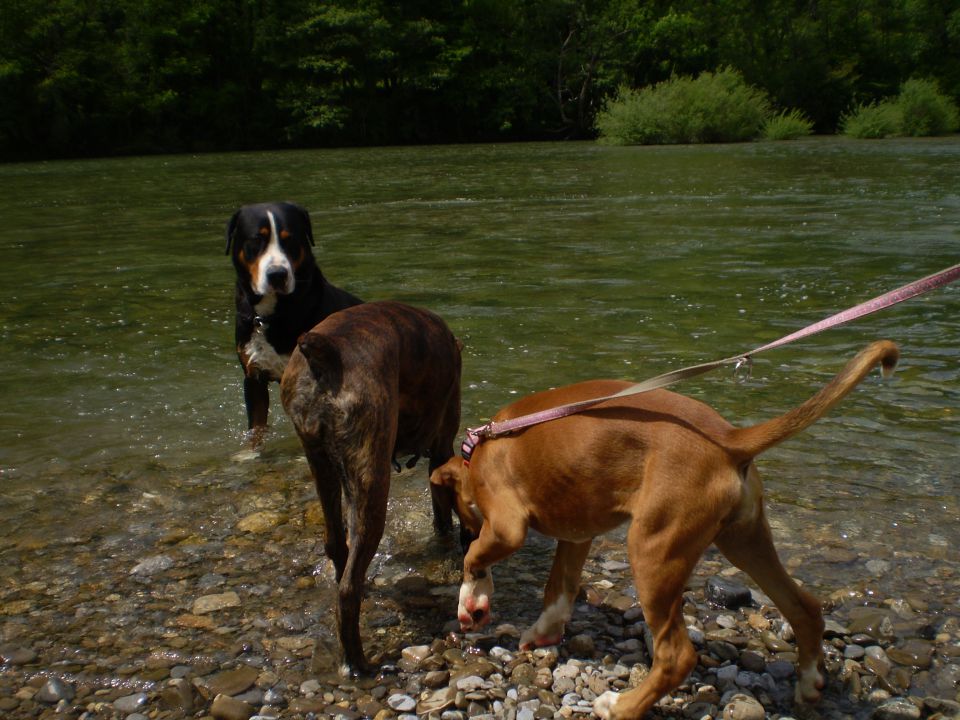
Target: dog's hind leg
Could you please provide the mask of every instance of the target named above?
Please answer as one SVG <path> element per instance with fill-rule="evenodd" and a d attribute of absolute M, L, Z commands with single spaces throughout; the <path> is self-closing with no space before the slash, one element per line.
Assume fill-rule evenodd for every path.
<path fill-rule="evenodd" d="M 543 610 L 534 625 L 523 633 L 520 640 L 521 650 L 557 644 L 562 640 L 565 626 L 572 614 L 573 606 L 580 584 L 582 569 L 592 544 L 592 539 L 581 543 L 559 540 L 550 575 L 545 589 Z"/>
<path fill-rule="evenodd" d="M 363 649 L 360 628 L 360 611 L 367 570 L 376 552 L 384 532 L 389 493 L 390 473 L 389 456 L 385 451 L 380 458 L 372 460 L 367 468 L 352 476 L 356 484 L 347 499 L 348 527 L 348 549 L 345 567 L 338 584 L 338 628 L 345 663 L 341 670 L 342 675 L 351 675 L 368 669 Z"/>
<path fill-rule="evenodd" d="M 716 545 L 731 562 L 749 575 L 770 598 L 793 627 L 798 647 L 798 680 L 795 699 L 799 702 L 816 702 L 825 683 L 819 668 L 822 662 L 822 638 L 824 626 L 820 604 L 814 596 L 798 587 L 783 567 L 774 547 L 769 527 L 758 494 L 754 516 L 746 521 L 737 522 L 725 529 L 716 539 Z M 759 486 L 759 477 L 751 466 L 749 481 Z"/>
<path fill-rule="evenodd" d="M 638 598 L 654 640 L 654 657 L 651 672 L 637 687 L 620 694 L 610 691 L 604 693 L 594 702 L 594 711 L 605 720 L 639 720 L 664 695 L 680 685 L 696 664 L 697 653 L 686 632 L 682 611 L 682 594 L 686 583 L 703 549 L 704 523 L 692 518 L 689 526 L 679 514 L 684 512 L 682 508 L 671 509 L 650 507 L 650 514 L 634 520 L 628 532 L 629 552 Z"/>
<path fill-rule="evenodd" d="M 327 555 L 334 564 L 337 582 L 339 582 L 343 574 L 347 558 L 347 540 L 342 511 L 342 494 L 341 485 L 344 469 L 335 465 L 337 459 L 331 459 L 328 452 L 311 450 L 305 441 L 306 456 L 312 472 L 324 515 L 324 548 Z"/>

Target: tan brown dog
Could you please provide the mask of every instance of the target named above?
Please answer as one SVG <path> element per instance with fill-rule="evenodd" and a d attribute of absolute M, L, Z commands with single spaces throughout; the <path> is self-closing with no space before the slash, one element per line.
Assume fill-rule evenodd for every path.
<path fill-rule="evenodd" d="M 606 692 L 595 701 L 594 709 L 602 718 L 639 719 L 658 699 L 681 683 L 697 662 L 697 654 L 684 629 L 681 592 L 703 551 L 713 542 L 733 564 L 749 574 L 778 607 L 795 631 L 799 653 L 797 699 L 815 702 L 825 681 L 820 673 L 823 620 L 818 600 L 795 585 L 778 559 L 764 512 L 761 481 L 753 463 L 753 457 L 812 424 L 857 385 L 871 368 L 881 363 L 885 376 L 895 369 L 899 349 L 889 341 L 878 341 L 863 349 L 821 392 L 783 416 L 748 428 L 735 428 L 704 403 L 664 390 L 611 400 L 580 413 L 527 428 L 514 434 L 480 442 L 468 463 L 456 457 L 434 472 L 430 482 L 455 488 L 462 519 L 476 507 L 482 514 L 482 525 L 466 556 L 457 617 L 465 631 L 488 623 L 493 583 L 488 567 L 521 548 L 529 527 L 559 540 L 539 619 L 521 638 L 521 647 L 558 643 L 570 616 L 592 538 L 629 521 L 628 551 L 640 604 L 655 640 L 652 673 L 637 687 L 622 694 Z M 571 402 L 617 393 L 630 383 L 596 380 L 531 395 L 501 410 L 494 420 L 502 421 Z"/>
<path fill-rule="evenodd" d="M 453 456 L 453 441 L 459 429 L 460 407 L 461 345 L 441 319 L 433 313 L 396 302 L 373 302 L 345 308 L 331 315 L 300 338 L 281 379 L 281 400 L 299 435 L 316 484 L 325 517 L 325 551 L 334 563 L 338 588 L 337 620 L 344 674 L 367 669 L 359 629 L 360 606 L 366 572 L 384 532 L 392 461 L 397 454 L 430 455 L 430 472 Z M 435 526 L 440 532 L 450 528 L 453 490 L 431 485 Z"/>

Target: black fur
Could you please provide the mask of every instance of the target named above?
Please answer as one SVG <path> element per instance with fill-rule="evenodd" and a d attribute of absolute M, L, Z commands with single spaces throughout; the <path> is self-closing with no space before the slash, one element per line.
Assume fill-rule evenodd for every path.
<path fill-rule="evenodd" d="M 310 217 L 305 209 L 295 204 L 283 202 L 248 205 L 237 210 L 228 222 L 226 230 L 226 253 L 231 255 L 237 273 L 236 296 L 236 345 L 239 359 L 244 370 L 244 394 L 249 428 L 260 432 L 266 427 L 269 399 L 268 382 L 280 379 L 245 363 L 243 350 L 259 327 L 264 333 L 267 341 L 279 355 L 289 355 L 295 347 L 299 337 L 335 311 L 362 303 L 360 299 L 328 282 L 317 265 L 311 249 L 314 243 Z M 242 256 L 251 261 L 264 250 L 266 243 L 260 232 L 261 227 L 268 226 L 267 211 L 273 212 L 278 231 L 287 230 L 289 237 L 281 241 L 281 246 L 290 259 L 301 257 L 295 269 L 295 287 L 291 294 L 278 294 L 273 311 L 267 317 L 258 317 L 255 307 L 265 298 L 253 290 L 250 271 Z"/>

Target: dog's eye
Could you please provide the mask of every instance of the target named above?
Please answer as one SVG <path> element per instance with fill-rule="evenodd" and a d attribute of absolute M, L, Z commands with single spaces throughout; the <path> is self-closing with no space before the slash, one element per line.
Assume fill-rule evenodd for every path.
<path fill-rule="evenodd" d="M 248 257 L 252 258 L 259 254 L 264 244 L 264 239 L 259 236 L 255 236 L 246 240 L 244 244 L 244 254 Z"/>

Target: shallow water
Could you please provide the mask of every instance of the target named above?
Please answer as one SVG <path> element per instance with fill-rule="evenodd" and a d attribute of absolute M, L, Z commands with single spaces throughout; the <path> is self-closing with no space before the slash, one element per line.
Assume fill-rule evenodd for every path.
<path fill-rule="evenodd" d="M 5 301 L 0 306 L 0 513 L 3 586 L 9 590 L 39 576 L 62 575 L 78 585 L 104 571 L 92 557 L 128 571 L 174 527 L 205 538 L 223 537 L 270 492 L 295 508 L 314 496 L 295 436 L 273 392 L 272 433 L 260 459 L 240 463 L 244 422 L 238 365 L 233 352 L 233 274 L 223 250 L 225 221 L 240 203 L 292 198 L 311 209 L 319 259 L 329 279 L 366 299 L 400 299 L 440 312 L 465 343 L 463 425 L 475 425 L 521 394 L 599 375 L 635 379 L 748 350 L 875 295 L 958 262 L 960 258 L 960 139 L 868 142 L 817 139 L 794 143 L 699 147 L 609 148 L 588 144 L 428 147 L 136 158 L 0 166 L 5 215 L 0 234 Z M 751 378 L 742 383 L 719 371 L 677 388 L 707 401 L 735 423 L 753 423 L 783 412 L 815 393 L 862 345 L 885 336 L 899 342 L 904 358 L 893 382 L 868 381 L 823 421 L 761 458 L 775 532 L 785 556 L 804 555 L 796 575 L 821 592 L 857 583 L 876 593 L 920 593 L 935 607 L 957 603 L 930 590 L 930 578 L 957 576 L 959 539 L 960 283 L 876 315 L 757 357 Z M 398 556 L 411 567 L 446 557 L 447 547 L 431 542 L 424 462 L 395 482 L 388 532 L 373 571 L 394 574 Z M 28 557 L 30 543 L 76 545 L 86 562 L 68 563 L 69 552 Z M 809 562 L 810 547 L 849 549 L 853 560 Z M 304 537 L 304 563 L 322 564 L 318 545 Z M 866 558 L 890 561 L 879 577 L 864 569 Z"/>

